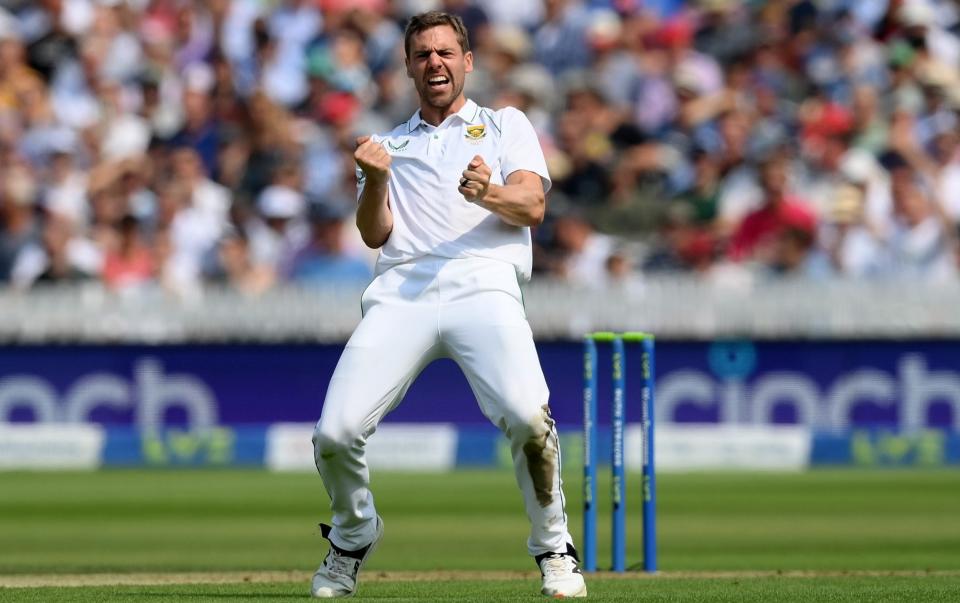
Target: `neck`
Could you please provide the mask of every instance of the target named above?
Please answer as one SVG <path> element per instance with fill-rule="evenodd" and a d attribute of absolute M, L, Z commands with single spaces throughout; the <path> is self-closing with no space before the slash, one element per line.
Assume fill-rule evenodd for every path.
<path fill-rule="evenodd" d="M 459 112 L 466 103 L 466 99 L 462 94 L 450 104 L 445 107 L 436 107 L 425 103 L 421 103 L 420 110 L 420 116 L 422 120 L 434 126 L 437 126 L 450 116 Z"/>
<path fill-rule="evenodd" d="M 5 216 L 0 216 L 0 223 L 5 226 L 5 230 L 18 233 L 19 231 L 24 230 L 29 226 L 31 214 L 27 212 L 14 210 L 9 212 Z"/>

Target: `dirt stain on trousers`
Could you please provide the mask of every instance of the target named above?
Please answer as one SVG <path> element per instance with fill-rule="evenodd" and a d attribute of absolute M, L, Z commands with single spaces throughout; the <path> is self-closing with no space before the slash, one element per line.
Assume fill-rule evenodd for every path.
<path fill-rule="evenodd" d="M 535 435 L 524 444 L 522 450 L 527 460 L 528 470 L 532 479 L 534 489 L 537 500 L 541 507 L 548 507 L 553 501 L 555 480 L 558 470 L 559 452 L 554 434 L 554 421 L 550 415 L 549 407 L 545 404 L 542 408 L 543 429 L 539 428 L 535 429 Z"/>

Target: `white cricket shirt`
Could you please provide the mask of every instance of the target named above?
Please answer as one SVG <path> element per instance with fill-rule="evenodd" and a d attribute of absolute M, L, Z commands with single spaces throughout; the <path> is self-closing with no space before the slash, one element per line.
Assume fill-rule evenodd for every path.
<path fill-rule="evenodd" d="M 513 264 L 522 280 L 529 280 L 532 261 L 530 228 L 508 225 L 499 216 L 467 200 L 457 191 L 462 173 L 475 155 L 480 155 L 492 170 L 491 183 L 503 184 L 508 176 L 518 170 L 526 170 L 540 175 L 546 192 L 551 185 L 542 150 L 532 125 L 523 113 L 510 106 L 496 112 L 468 100 L 459 112 L 450 116 L 438 126 L 432 126 L 421 119 L 419 111 L 408 121 L 385 135 L 374 135 L 373 139 L 381 143 L 392 157 L 388 193 L 394 228 L 380 251 L 376 269 L 378 275 L 392 266 L 429 256 L 448 258 L 485 257 Z M 358 199 L 364 184 L 364 176 L 358 167 Z"/>

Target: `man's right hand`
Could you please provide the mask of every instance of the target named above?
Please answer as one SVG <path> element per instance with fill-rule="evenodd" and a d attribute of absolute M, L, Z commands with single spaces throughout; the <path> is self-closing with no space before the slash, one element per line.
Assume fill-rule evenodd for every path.
<path fill-rule="evenodd" d="M 356 162 L 367 178 L 371 180 L 384 182 L 388 179 L 392 158 L 381 143 L 373 141 L 370 136 L 362 136 L 356 139 L 357 146 L 354 156 Z"/>

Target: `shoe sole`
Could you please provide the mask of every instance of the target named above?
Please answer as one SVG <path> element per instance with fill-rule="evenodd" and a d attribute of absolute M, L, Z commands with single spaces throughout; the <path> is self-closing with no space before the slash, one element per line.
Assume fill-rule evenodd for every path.
<path fill-rule="evenodd" d="M 554 599 L 581 598 L 587 597 L 587 589 L 585 584 L 582 589 L 573 594 L 566 594 L 558 593 L 552 594 L 541 591 L 541 594 L 548 596 Z"/>

